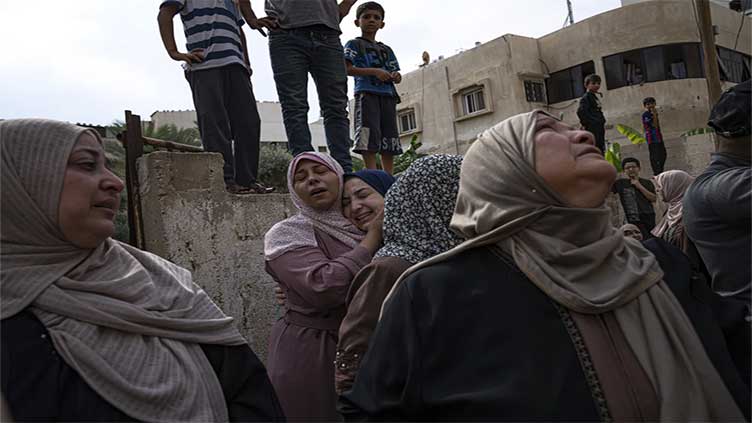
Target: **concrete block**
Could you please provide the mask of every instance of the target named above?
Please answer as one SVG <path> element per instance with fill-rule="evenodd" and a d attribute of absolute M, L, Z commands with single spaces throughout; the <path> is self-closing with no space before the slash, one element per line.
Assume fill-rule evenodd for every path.
<path fill-rule="evenodd" d="M 273 224 L 290 216 L 295 211 L 288 194 L 252 195 L 232 195 L 225 191 L 222 175 L 222 158 L 220 154 L 156 152 L 144 156 L 138 164 L 146 249 L 192 271 L 195 282 L 207 292 L 225 313 L 233 317 L 240 331 L 249 341 L 253 349 L 262 360 L 266 360 L 270 328 L 280 312 L 273 299 L 274 280 L 264 271 L 263 236 Z"/>

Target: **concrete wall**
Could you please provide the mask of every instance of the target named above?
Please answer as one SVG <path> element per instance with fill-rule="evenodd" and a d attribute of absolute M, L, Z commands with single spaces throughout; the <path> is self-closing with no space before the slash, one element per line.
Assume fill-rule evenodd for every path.
<path fill-rule="evenodd" d="M 263 241 L 264 234 L 273 224 L 290 216 L 295 210 L 287 195 L 275 194 L 260 196 L 248 195 L 244 196 L 230 195 L 225 191 L 222 176 L 222 156 L 214 153 L 182 153 L 154 152 L 139 160 L 139 170 L 146 249 L 192 271 L 196 283 L 206 290 L 224 312 L 233 317 L 242 334 L 249 340 L 253 349 L 262 360 L 266 359 L 270 326 L 275 321 L 278 311 L 273 299 L 274 281 L 264 272 Z"/>
<path fill-rule="evenodd" d="M 664 170 L 672 170 L 674 169 L 683 170 L 694 176 L 702 172 L 708 166 L 710 159 L 710 155 L 714 150 L 713 134 L 703 134 L 689 137 L 681 137 L 665 140 L 667 152 L 667 159 Z M 622 158 L 631 157 L 637 158 L 641 163 L 641 172 L 643 177 L 648 178 L 652 176 L 649 158 L 648 146 L 645 144 L 634 145 L 631 144 L 622 146 L 621 153 Z"/>

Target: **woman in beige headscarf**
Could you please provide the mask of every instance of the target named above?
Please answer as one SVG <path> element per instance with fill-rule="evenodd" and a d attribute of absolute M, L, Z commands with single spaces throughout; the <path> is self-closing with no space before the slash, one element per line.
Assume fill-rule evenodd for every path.
<path fill-rule="evenodd" d="M 57 121 L 28 119 L 0 121 L 1 191 L 0 295 L 1 301 L 2 394 L 13 418 L 19 421 L 215 421 L 284 420 L 284 416 L 266 372 L 232 322 L 192 280 L 190 272 L 159 257 L 111 239 L 123 184 L 107 167 L 102 141 L 94 131 Z"/>
<path fill-rule="evenodd" d="M 391 293 L 353 388 L 342 400 L 352 409 L 345 417 L 378 420 L 554 420 L 731 421 L 749 418 L 749 389 L 737 372 L 716 322 L 698 311 L 709 312 L 704 304 L 692 304 L 694 315 L 688 317 L 677 297 L 691 300 L 688 264 L 658 250 L 659 259 L 635 240 L 625 238 L 611 224 L 610 213 L 604 202 L 617 172 L 602 157 L 590 133 L 576 130 L 540 111 L 509 118 L 480 135 L 467 154 L 462 165 L 459 194 L 451 227 L 468 240 L 451 250 L 406 271 Z M 709 296 L 708 287 L 692 287 L 693 294 Z M 660 266 L 676 266 L 665 276 Z"/>
<path fill-rule="evenodd" d="M 651 232 L 655 236 L 661 238 L 687 253 L 689 239 L 687 237 L 683 222 L 683 211 L 682 200 L 687 189 L 695 179 L 686 172 L 679 170 L 670 170 L 659 174 L 655 178 L 655 182 L 657 190 L 662 199 L 667 204 L 667 209 L 661 220 Z"/>

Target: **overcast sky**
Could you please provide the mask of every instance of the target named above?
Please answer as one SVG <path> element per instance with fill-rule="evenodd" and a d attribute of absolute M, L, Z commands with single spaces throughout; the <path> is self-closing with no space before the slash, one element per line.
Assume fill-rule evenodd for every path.
<path fill-rule="evenodd" d="M 6 40 L 6 50 L 0 59 L 0 118 L 39 117 L 106 125 L 117 119 L 123 119 L 123 111 L 127 108 L 147 119 L 152 112 L 159 110 L 193 109 L 192 98 L 179 64 L 168 57 L 160 40 L 156 18 L 160 0 L 0 0 L 0 39 Z M 507 33 L 535 37 L 539 37 L 562 28 L 566 15 L 566 0 L 383 0 L 386 26 L 376 37 L 394 49 L 404 73 L 418 68 L 422 51 L 427 50 L 433 60 L 441 55 L 448 56 L 473 46 L 476 41 L 485 42 Z M 267 40 L 245 26 L 249 42 L 255 95 L 258 100 L 278 100 L 270 65 Z M 621 0 L 572 0 L 575 21 L 618 7 Z M 343 42 L 360 34 L 354 24 L 354 10 L 342 22 Z M 319 111 L 313 83 L 309 82 L 310 121 L 317 119 Z M 180 20 L 176 16 L 175 23 L 177 44 L 184 52 L 184 39 Z M 264 0 L 251 0 L 255 12 L 262 16 Z"/>

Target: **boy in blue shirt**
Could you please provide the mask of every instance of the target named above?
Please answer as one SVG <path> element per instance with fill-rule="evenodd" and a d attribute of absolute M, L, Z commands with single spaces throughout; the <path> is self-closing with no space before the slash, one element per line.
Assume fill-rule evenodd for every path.
<path fill-rule="evenodd" d="M 652 97 L 648 97 L 643 100 L 643 105 L 646 110 L 642 116 L 642 120 L 645 133 L 645 138 L 648 144 L 650 161 L 653 172 L 656 176 L 663 172 L 667 154 L 663 141 L 658 117 L 658 113 L 656 109 L 656 100 Z"/>
<path fill-rule="evenodd" d="M 348 75 L 355 76 L 355 103 L 354 107 L 355 125 L 355 143 L 354 152 L 361 154 L 368 169 L 376 169 L 376 154 L 380 153 L 383 170 L 392 175 L 394 156 L 402 153 L 397 125 L 396 108 L 399 98 L 394 84 L 401 82 L 400 68 L 392 49 L 386 45 L 375 40 L 376 31 L 384 27 L 384 8 L 379 4 L 370 0 L 357 8 L 355 24 L 363 31 L 361 37 L 351 40 L 346 44 L 344 52 Z"/>

